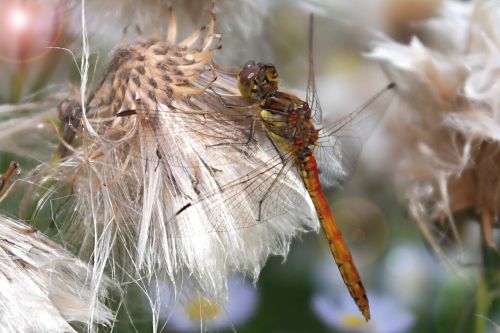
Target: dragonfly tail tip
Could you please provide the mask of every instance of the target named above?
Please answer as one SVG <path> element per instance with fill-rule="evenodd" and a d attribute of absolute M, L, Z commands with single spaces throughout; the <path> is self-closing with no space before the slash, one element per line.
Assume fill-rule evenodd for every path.
<path fill-rule="evenodd" d="M 370 312 L 371 311 L 367 308 L 363 309 L 362 312 L 363 316 L 367 323 L 371 318 L 370 313 Z"/>

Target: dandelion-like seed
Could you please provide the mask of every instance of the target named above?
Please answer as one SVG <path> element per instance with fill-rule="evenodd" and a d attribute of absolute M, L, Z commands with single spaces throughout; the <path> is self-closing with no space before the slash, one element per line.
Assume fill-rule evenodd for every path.
<path fill-rule="evenodd" d="M 0 215 L 0 300 L 0 331 L 5 332 L 77 332 L 69 323 L 78 323 L 89 324 L 89 330 L 94 331 L 93 325 L 98 324 L 111 325 L 114 316 L 102 301 L 106 296 L 106 290 L 109 286 L 109 282 L 105 278 L 97 290 L 98 303 L 94 303 L 93 291 L 88 279 L 91 275 L 91 268 L 86 264 L 73 256 L 68 252 L 46 238 L 35 229 L 14 220 L 4 215 Z"/>
<path fill-rule="evenodd" d="M 399 167 L 399 183 L 409 205 L 409 211 L 435 249 L 444 256 L 431 231 L 435 222 L 442 226 L 446 222 L 455 240 L 460 244 L 459 228 L 456 223 L 461 213 L 469 211 L 480 223 L 485 244 L 495 249 L 493 226 L 497 223 L 500 215 L 500 92 L 499 80 L 500 60 L 500 34 L 496 27 L 500 16 L 500 7 L 496 1 L 479 1 L 475 3 L 460 3 L 446 0 L 442 5 L 440 17 L 425 22 L 418 27 L 424 42 L 415 37 L 408 46 L 389 41 L 378 44 L 370 56 L 383 62 L 387 71 L 395 80 L 408 107 L 404 112 L 399 112 L 397 125 L 394 129 L 397 136 L 402 161 Z"/>
<path fill-rule="evenodd" d="M 139 40 L 131 45 L 122 44 L 115 52 L 100 82 L 81 98 L 84 104 L 68 98 L 58 106 L 61 144 L 56 155 L 57 164 L 39 173 L 44 188 L 50 185 L 38 206 L 61 207 L 52 210 L 55 222 L 63 230 L 64 238 L 79 249 L 79 255 L 91 259 L 94 267 L 93 282 L 97 287 L 105 270 L 110 269 L 115 276 L 136 282 L 147 288 L 149 281 L 169 279 L 176 290 L 187 280 L 202 300 L 209 299 L 211 304 L 221 303 L 227 296 L 227 278 L 234 273 L 245 273 L 256 279 L 269 255 L 286 255 L 293 235 L 315 229 L 321 223 L 345 285 L 366 320 L 370 319 L 369 303 L 360 276 L 323 192 L 322 186 L 332 186 L 347 178 L 353 172 L 362 141 L 351 124 L 369 119 L 372 103 L 395 86 L 392 82 L 372 97 L 367 103 L 328 126 L 317 127 L 321 122 L 321 112 L 314 82 L 312 49 L 313 19 L 311 14 L 309 34 L 309 82 L 305 101 L 278 88 L 279 76 L 274 64 L 248 61 L 238 73 L 227 74 L 214 63 L 214 55 L 221 47 L 220 36 L 215 33 L 215 7 L 213 3 L 209 24 L 177 43 L 176 14 L 170 9 L 168 34 L 163 38 L 144 40 L 138 28 Z M 58 198 L 50 196 L 57 191 L 59 179 L 69 185 L 70 192 Z M 71 200 L 75 203 L 66 222 L 60 211 L 66 211 Z M 157 304 L 151 298 L 154 324 L 158 323 Z M 88 59 L 83 57 L 82 73 L 87 71 Z"/>
<path fill-rule="evenodd" d="M 0 213 L 0 332 L 77 332 L 69 323 L 80 323 L 87 324 L 89 332 L 93 332 L 97 324 L 111 325 L 114 315 L 103 302 L 110 284 L 107 278 L 103 277 L 103 281 L 97 290 L 92 290 L 88 279 L 91 275 L 90 267 L 45 237 L 34 228 L 17 221 Z M 9 169 L 0 179 L 0 190 L 7 189 L 5 193 L 10 192 L 5 185 L 8 181 L 19 169 L 17 163 L 12 162 Z"/>

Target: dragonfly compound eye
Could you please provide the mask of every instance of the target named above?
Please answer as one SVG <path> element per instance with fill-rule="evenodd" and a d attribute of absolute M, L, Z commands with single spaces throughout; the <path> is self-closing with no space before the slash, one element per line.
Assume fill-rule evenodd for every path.
<path fill-rule="evenodd" d="M 239 73 L 238 72 L 237 78 L 240 91 L 243 97 L 250 99 L 258 99 L 259 97 L 256 93 L 257 91 L 258 79 L 261 70 L 259 66 L 255 64 L 256 63 L 252 61 L 248 61 L 245 65 Z"/>
<path fill-rule="evenodd" d="M 251 60 L 249 61 L 247 61 L 243 67 L 244 68 L 248 68 L 254 66 L 255 66 L 255 61 Z"/>
<path fill-rule="evenodd" d="M 253 100 L 257 100 L 263 98 L 269 94 L 278 91 L 278 75 L 275 67 L 273 64 L 265 63 L 256 63 L 253 61 L 248 61 L 238 74 L 238 83 L 241 94 L 246 98 Z"/>
<path fill-rule="evenodd" d="M 259 65 L 260 70 L 256 78 L 256 83 L 258 86 L 259 94 L 259 98 L 262 98 L 268 95 L 277 91 L 278 89 L 278 74 L 276 68 L 273 64 L 269 63 L 260 63 L 256 65 Z"/>
<path fill-rule="evenodd" d="M 264 67 L 266 78 L 270 83 L 278 80 L 278 73 L 275 66 L 272 64 L 265 64 Z"/>

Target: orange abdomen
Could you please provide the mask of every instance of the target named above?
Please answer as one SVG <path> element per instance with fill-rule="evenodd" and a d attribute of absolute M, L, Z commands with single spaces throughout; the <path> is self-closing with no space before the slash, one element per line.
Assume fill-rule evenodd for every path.
<path fill-rule="evenodd" d="M 315 157 L 311 154 L 298 163 L 302 178 L 314 204 L 320 221 L 330 245 L 330 248 L 345 284 L 358 307 L 367 321 L 370 319 L 369 303 L 366 294 L 361 278 L 354 263 L 350 252 L 327 202 L 321 187 Z"/>

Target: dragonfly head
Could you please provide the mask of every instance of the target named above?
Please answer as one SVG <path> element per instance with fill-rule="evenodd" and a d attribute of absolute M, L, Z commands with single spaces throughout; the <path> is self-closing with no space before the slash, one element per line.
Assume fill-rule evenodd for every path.
<path fill-rule="evenodd" d="M 239 89 L 243 97 L 252 100 L 258 100 L 264 98 L 269 94 L 278 90 L 278 74 L 274 65 L 269 63 L 256 63 L 253 61 L 248 61 L 240 71 L 237 76 Z"/>

